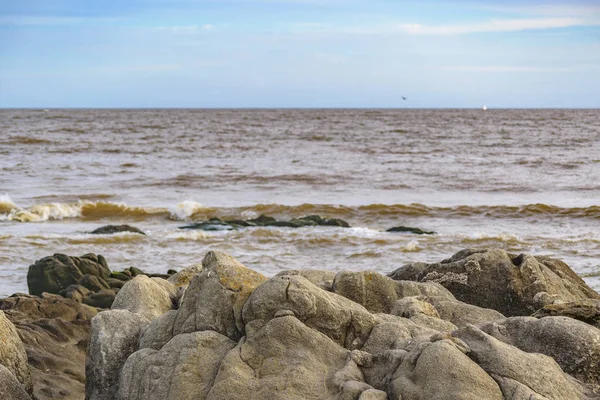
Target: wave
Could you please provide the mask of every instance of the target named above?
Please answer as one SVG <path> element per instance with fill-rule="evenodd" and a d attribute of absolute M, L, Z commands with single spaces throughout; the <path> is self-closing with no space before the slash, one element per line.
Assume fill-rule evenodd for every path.
<path fill-rule="evenodd" d="M 338 205 L 316 204 L 304 204 L 293 206 L 277 204 L 262 204 L 240 207 L 208 207 L 192 200 L 187 200 L 170 207 L 147 207 L 131 206 L 124 203 L 96 200 L 81 200 L 64 203 L 59 202 L 38 204 L 24 208 L 18 206 L 6 194 L 0 197 L 0 221 L 35 222 L 73 218 L 78 218 L 88 221 L 107 219 L 131 220 L 138 221 L 153 218 L 161 218 L 177 221 L 199 221 L 214 217 L 237 219 L 251 219 L 263 214 L 273 216 L 279 219 L 287 219 L 315 214 L 330 218 L 340 218 L 352 222 L 375 222 L 381 219 L 393 219 L 405 217 L 419 217 L 456 219 L 474 217 L 496 219 L 517 219 L 539 217 L 581 219 L 600 219 L 600 206 L 578 207 L 568 208 L 544 204 L 533 204 L 518 206 L 480 206 L 462 205 L 450 207 L 434 207 L 416 203 L 412 204 L 396 204 L 392 205 L 374 204 L 354 207 Z"/>

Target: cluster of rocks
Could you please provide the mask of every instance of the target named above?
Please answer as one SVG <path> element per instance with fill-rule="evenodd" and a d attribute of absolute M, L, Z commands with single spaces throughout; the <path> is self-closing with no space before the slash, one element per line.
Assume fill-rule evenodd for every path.
<path fill-rule="evenodd" d="M 552 258 L 510 254 L 500 250 L 465 250 L 442 262 L 433 264 L 414 263 L 402 267 L 387 276 L 371 271 L 341 272 L 306 270 L 284 271 L 270 279 L 249 269 L 224 253 L 209 252 L 202 262 L 165 279 L 137 276 L 122 287 L 110 309 L 93 317 L 86 364 L 86 398 L 90 400 L 117 399 L 389 399 L 415 400 L 420 399 L 600 399 L 600 330 L 591 323 L 600 311 L 600 297 L 563 263 Z M 558 315 L 572 303 L 598 306 L 594 317 L 585 321 Z M 529 316 L 550 311 L 555 314 L 538 318 Z"/>
<path fill-rule="evenodd" d="M 258 218 L 246 220 L 226 220 L 216 217 L 200 222 L 180 227 L 179 229 L 195 229 L 207 231 L 215 231 L 234 230 L 246 227 L 283 227 L 298 228 L 312 226 L 350 227 L 349 223 L 341 219 L 333 218 L 324 218 L 318 215 L 310 215 L 289 220 L 278 220 L 271 216 L 260 215 Z M 425 234 L 430 235 L 436 233 L 432 231 L 426 231 L 419 228 L 401 226 L 386 229 L 386 232 L 398 232 L 418 234 L 422 235 Z"/>
<path fill-rule="evenodd" d="M 126 282 L 139 275 L 167 278 L 177 271 L 169 270 L 167 274 L 148 274 L 137 268 L 131 267 L 121 271 L 111 271 L 103 255 L 88 254 L 78 257 L 69 256 L 62 254 L 55 254 L 37 261 L 28 268 L 27 281 L 30 294 L 39 296 L 45 293 L 58 294 L 76 302 L 99 308 L 110 308 L 116 295 Z"/>

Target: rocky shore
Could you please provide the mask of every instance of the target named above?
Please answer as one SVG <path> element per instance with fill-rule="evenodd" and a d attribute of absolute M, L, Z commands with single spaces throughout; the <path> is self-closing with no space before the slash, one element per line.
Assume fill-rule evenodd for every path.
<path fill-rule="evenodd" d="M 466 249 L 436 264 L 412 263 L 390 272 L 388 276 L 373 272 L 289 270 L 270 278 L 248 268 L 226 254 L 212 251 L 201 262 L 176 273 L 150 277 L 139 270 L 111 271 L 101 255 L 78 256 L 54 255 L 33 264 L 27 277 L 31 294 L 16 294 L 0 301 L 0 399 L 146 399 L 392 399 L 396 400 L 465 399 L 600 399 L 600 297 L 562 261 L 553 258 L 510 253 L 496 249 Z M 92 296 L 112 292 L 111 302 L 95 303 Z"/>

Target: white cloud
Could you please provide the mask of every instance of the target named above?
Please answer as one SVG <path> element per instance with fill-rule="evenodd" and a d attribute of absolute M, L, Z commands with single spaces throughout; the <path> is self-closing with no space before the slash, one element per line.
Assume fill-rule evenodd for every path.
<path fill-rule="evenodd" d="M 527 30 L 539 30 L 571 27 L 576 26 L 598 25 L 600 21 L 590 21 L 580 18 L 547 18 L 545 19 L 524 19 L 492 20 L 482 23 L 455 25 L 432 25 L 410 24 L 403 24 L 399 25 L 400 30 L 411 35 L 455 35 L 475 33 L 496 32 L 513 32 Z"/>
<path fill-rule="evenodd" d="M 168 31 L 177 35 L 192 35 L 197 34 L 203 31 L 209 31 L 214 29 L 214 26 L 211 24 L 205 24 L 201 26 L 196 25 L 184 26 L 162 26 L 154 27 L 153 29 L 164 31 Z"/>
<path fill-rule="evenodd" d="M 432 69 L 448 71 L 471 72 L 498 73 L 509 73 L 514 72 L 533 73 L 556 72 L 570 72 L 581 71 L 583 70 L 597 68 L 595 65 L 580 65 L 564 67 L 552 67 L 530 66 L 483 66 L 461 65 L 456 66 L 445 66 L 434 68 Z"/>

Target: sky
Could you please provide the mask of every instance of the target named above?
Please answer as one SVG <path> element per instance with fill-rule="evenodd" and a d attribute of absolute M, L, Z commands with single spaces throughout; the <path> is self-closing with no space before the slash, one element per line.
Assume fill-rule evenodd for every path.
<path fill-rule="evenodd" d="M 600 0 L 558 1 L 521 0 L 459 1 L 335 0 L 0 0 L 0 107 L 328 107 L 475 108 L 486 104 L 488 108 L 550 107 L 600 108 Z"/>

